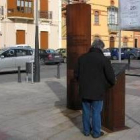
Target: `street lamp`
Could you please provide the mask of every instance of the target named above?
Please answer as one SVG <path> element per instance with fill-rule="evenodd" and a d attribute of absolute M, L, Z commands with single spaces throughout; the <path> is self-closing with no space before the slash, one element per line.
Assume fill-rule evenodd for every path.
<path fill-rule="evenodd" d="M 36 15 L 35 30 L 35 56 L 34 60 L 35 62 L 34 77 L 34 82 L 40 82 L 40 71 L 39 56 L 39 45 L 38 30 L 38 0 L 36 0 Z"/>

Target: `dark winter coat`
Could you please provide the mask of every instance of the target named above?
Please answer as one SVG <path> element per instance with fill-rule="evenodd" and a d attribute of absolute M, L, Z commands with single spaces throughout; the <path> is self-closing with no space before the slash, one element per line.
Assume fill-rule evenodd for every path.
<path fill-rule="evenodd" d="M 74 71 L 75 78 L 78 80 L 79 86 L 79 92 L 80 96 L 84 99 L 97 100 L 103 100 L 104 95 L 107 89 L 115 84 L 115 77 L 113 69 L 109 60 L 106 58 L 101 50 L 97 48 L 91 48 L 89 52 L 83 55 L 78 59 L 78 63 Z"/>

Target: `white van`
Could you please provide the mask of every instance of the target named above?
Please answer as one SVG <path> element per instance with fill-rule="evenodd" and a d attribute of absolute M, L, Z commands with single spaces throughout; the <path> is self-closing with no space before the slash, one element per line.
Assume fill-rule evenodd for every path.
<path fill-rule="evenodd" d="M 34 61 L 34 56 L 33 51 L 32 49 L 17 47 L 10 47 L 12 48 L 8 48 L 0 50 L 0 72 L 10 71 L 14 71 L 18 69 L 18 66 L 20 66 L 21 70 L 25 70 L 26 68 L 26 62 Z"/>

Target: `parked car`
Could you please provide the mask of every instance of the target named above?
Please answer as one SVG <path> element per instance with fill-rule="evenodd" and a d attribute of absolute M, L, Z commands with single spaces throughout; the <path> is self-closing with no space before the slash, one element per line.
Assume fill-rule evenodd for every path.
<path fill-rule="evenodd" d="M 111 53 L 109 49 L 107 48 L 108 49 L 104 49 L 103 52 L 104 56 L 105 56 L 109 59 L 111 59 Z"/>
<path fill-rule="evenodd" d="M 45 62 L 46 63 L 60 63 L 64 62 L 64 59 L 61 54 L 57 53 L 54 49 L 48 49 L 46 50 L 47 54 L 47 58 Z"/>
<path fill-rule="evenodd" d="M 26 68 L 26 62 L 34 61 L 34 58 L 33 51 L 34 50 L 25 48 L 11 47 L 13 48 L 9 48 L 1 49 L 0 52 L 0 72 L 10 71 L 14 71 L 17 70 L 18 66 L 20 66 L 21 70 L 25 70 Z"/>
<path fill-rule="evenodd" d="M 110 48 L 111 55 L 111 59 L 116 60 L 120 59 L 119 58 L 119 48 Z M 121 59 L 125 59 L 125 55 L 123 50 L 121 48 Z"/>
<path fill-rule="evenodd" d="M 60 48 L 55 51 L 60 54 L 61 54 L 64 59 L 64 63 L 67 62 L 67 52 L 66 48 Z"/>
<path fill-rule="evenodd" d="M 121 49 L 124 51 L 125 57 L 127 60 L 129 56 L 130 54 L 130 59 L 139 59 L 140 57 L 140 49 L 138 48 L 134 48 L 126 47 Z"/>
<path fill-rule="evenodd" d="M 16 44 L 18 45 L 9 46 L 12 47 L 18 47 L 31 49 L 31 46 L 30 46 L 26 44 Z"/>
<path fill-rule="evenodd" d="M 128 59 L 130 55 L 130 59 L 139 59 L 140 57 L 140 49 L 137 48 L 123 47 L 121 49 L 121 59 Z M 114 61 L 115 60 L 119 59 L 119 48 L 112 48 L 110 49 L 111 53 L 111 57 Z"/>
<path fill-rule="evenodd" d="M 64 61 L 63 56 L 62 58 L 61 54 L 57 53 L 54 49 L 49 49 L 45 50 L 43 49 L 39 49 L 40 63 L 41 64 L 56 63 L 60 63 Z"/>

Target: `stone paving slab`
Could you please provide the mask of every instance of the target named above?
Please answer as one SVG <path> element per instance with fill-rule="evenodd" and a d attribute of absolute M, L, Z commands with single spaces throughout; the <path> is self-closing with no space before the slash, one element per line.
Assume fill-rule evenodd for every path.
<path fill-rule="evenodd" d="M 86 138 L 82 133 L 82 125 L 81 121 L 82 121 L 81 111 L 70 110 L 66 108 L 66 77 L 62 77 L 61 79 L 52 78 L 44 79 L 39 83 L 34 83 L 34 84 L 23 82 L 22 83 L 12 82 L 5 84 L 0 85 L 1 92 L 0 93 L 0 140 L 89 140 L 94 139 L 90 136 Z M 129 94 L 130 89 L 133 92 L 139 92 L 140 88 L 138 88 L 140 84 L 140 80 L 132 82 L 128 82 L 126 85 L 126 91 L 128 94 L 126 94 L 126 126 L 130 127 L 130 129 L 123 130 L 118 132 L 110 133 L 105 132 L 105 136 L 98 139 L 101 140 L 140 140 L 140 96 L 136 96 L 132 94 Z"/>

